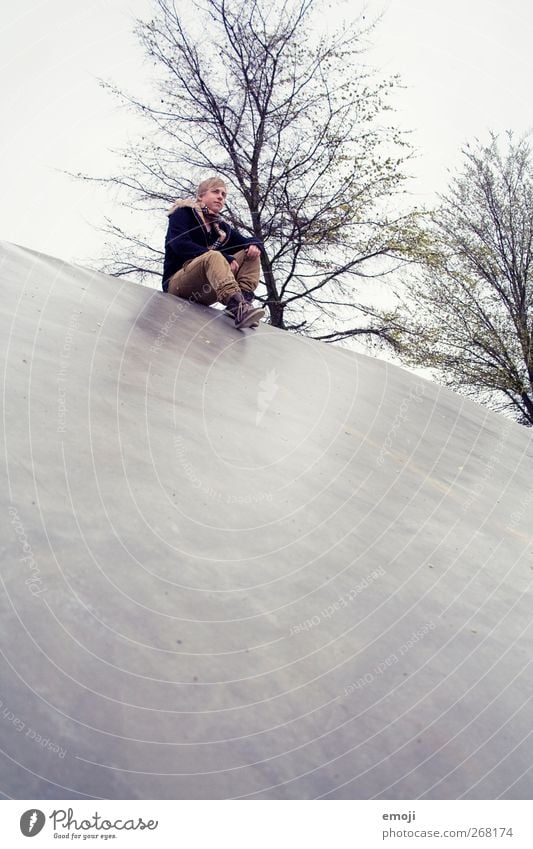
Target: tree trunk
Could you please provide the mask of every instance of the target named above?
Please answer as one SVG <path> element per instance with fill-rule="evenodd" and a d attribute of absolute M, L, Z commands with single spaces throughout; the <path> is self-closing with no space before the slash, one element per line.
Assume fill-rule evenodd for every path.
<path fill-rule="evenodd" d="M 278 300 L 273 302 L 269 300 L 268 304 L 272 326 L 280 328 L 285 330 L 284 317 L 284 312 L 285 306 Z"/>
<path fill-rule="evenodd" d="M 274 276 L 270 262 L 267 256 L 262 251 L 261 261 L 265 285 L 267 290 L 267 304 L 269 309 L 271 322 L 272 326 L 282 329 L 286 329 L 284 322 L 284 313 L 285 305 L 281 303 Z"/>
<path fill-rule="evenodd" d="M 527 412 L 527 415 L 530 426 L 533 426 L 533 402 L 526 393 L 522 393 L 522 401 Z"/>

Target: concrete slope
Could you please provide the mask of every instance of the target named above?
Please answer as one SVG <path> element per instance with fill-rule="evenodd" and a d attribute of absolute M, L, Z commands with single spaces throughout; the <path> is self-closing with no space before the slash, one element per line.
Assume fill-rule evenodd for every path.
<path fill-rule="evenodd" d="M 3 794 L 17 798 L 530 798 L 533 784 L 532 571 L 533 450 L 531 432 L 394 366 L 268 328 L 240 333 L 220 313 L 3 243 L 0 311 L 3 376 L 4 492 L 0 613 L 0 739 Z"/>

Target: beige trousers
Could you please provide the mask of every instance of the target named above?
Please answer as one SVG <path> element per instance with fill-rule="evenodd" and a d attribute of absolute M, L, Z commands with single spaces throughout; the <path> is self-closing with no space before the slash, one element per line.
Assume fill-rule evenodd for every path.
<path fill-rule="evenodd" d="M 232 296 L 243 290 L 254 291 L 258 284 L 260 271 L 260 257 L 250 258 L 245 250 L 236 253 L 234 257 L 239 266 L 237 273 L 233 274 L 227 261 L 223 255 L 216 251 L 209 251 L 189 261 L 169 279 L 168 292 L 173 295 L 206 305 L 210 305 L 217 301 L 226 304 Z"/>

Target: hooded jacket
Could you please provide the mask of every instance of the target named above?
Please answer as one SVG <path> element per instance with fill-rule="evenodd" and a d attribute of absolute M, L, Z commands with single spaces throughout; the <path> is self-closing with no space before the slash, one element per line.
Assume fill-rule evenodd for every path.
<path fill-rule="evenodd" d="M 164 291 L 168 291 L 168 281 L 186 262 L 207 252 L 212 246 L 224 255 L 229 264 L 234 259 L 233 252 L 244 249 L 253 244 L 262 249 L 262 243 L 254 237 L 246 237 L 220 218 L 216 218 L 216 227 L 212 226 L 209 232 L 199 201 L 192 198 L 177 201 L 169 211 L 169 222 L 165 242 L 165 251 L 162 287 Z"/>

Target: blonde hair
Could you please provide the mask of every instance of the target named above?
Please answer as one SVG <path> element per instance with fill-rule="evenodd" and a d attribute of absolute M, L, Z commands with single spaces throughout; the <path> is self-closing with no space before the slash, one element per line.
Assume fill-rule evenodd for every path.
<path fill-rule="evenodd" d="M 199 198 L 206 192 L 211 189 L 217 186 L 222 186 L 226 189 L 226 184 L 222 178 L 218 177 L 211 177 L 202 181 L 198 186 L 196 193 L 196 197 Z"/>

